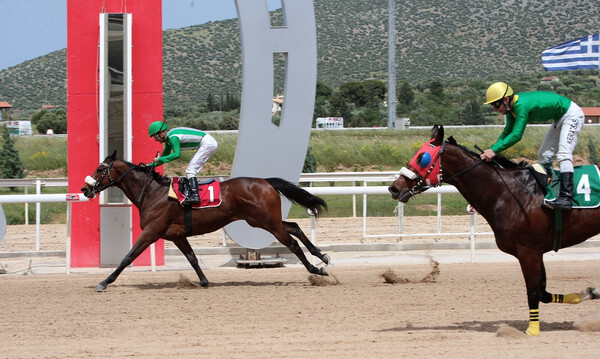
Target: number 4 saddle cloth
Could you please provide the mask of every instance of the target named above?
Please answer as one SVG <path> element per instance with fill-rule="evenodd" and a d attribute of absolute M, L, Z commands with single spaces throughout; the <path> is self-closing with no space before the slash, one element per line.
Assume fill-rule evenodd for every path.
<path fill-rule="evenodd" d="M 574 187 L 573 200 L 573 208 L 597 208 L 600 204 L 600 173 L 598 167 L 594 165 L 582 165 L 580 166 L 574 166 L 573 187 Z M 560 171 L 554 170 L 547 188 L 547 192 L 545 198 L 550 201 L 554 200 L 559 195 L 560 185 Z"/>
<path fill-rule="evenodd" d="M 218 207 L 222 203 L 220 187 L 220 182 L 213 179 L 200 183 L 199 184 L 198 191 L 201 203 L 193 204 L 192 208 Z M 181 203 L 186 197 L 182 191 L 187 191 L 180 177 L 172 177 L 168 196 L 179 201 Z"/>

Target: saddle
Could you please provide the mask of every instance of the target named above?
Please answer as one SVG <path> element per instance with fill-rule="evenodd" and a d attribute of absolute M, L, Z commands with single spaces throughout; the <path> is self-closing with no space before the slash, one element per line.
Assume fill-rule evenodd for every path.
<path fill-rule="evenodd" d="M 200 198 L 200 202 L 196 204 L 192 204 L 191 207 L 195 209 L 213 207 L 217 207 L 222 203 L 220 187 L 220 182 L 213 179 L 198 183 L 198 193 Z M 172 177 L 168 197 L 177 200 L 181 204 L 186 197 L 187 193 L 189 190 L 187 181 L 184 181 L 184 178 Z"/>
<path fill-rule="evenodd" d="M 574 171 L 573 182 L 574 186 L 573 201 L 573 208 L 583 209 L 584 208 L 596 208 L 600 206 L 600 172 L 597 166 L 593 165 L 582 165 L 578 166 L 574 166 Z M 552 169 L 552 173 L 547 176 L 547 185 L 543 186 L 545 189 L 545 199 L 552 201 L 558 196 L 560 187 L 560 171 Z"/>

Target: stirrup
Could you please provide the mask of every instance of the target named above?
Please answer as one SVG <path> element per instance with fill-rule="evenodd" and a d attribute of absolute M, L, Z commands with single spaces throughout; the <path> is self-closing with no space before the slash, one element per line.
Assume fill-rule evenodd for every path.
<path fill-rule="evenodd" d="M 545 204 L 551 206 L 551 208 L 563 210 L 571 210 L 573 205 L 572 199 L 567 198 L 563 197 L 558 197 L 553 201 L 547 204 L 545 200 Z"/>
<path fill-rule="evenodd" d="M 198 196 L 194 196 L 192 195 L 189 197 L 187 197 L 180 203 L 184 205 L 189 204 L 196 204 L 200 203 L 200 200 Z"/>
<path fill-rule="evenodd" d="M 554 206 L 552 204 L 553 201 L 549 201 L 545 199 L 544 199 L 542 203 L 541 207 L 547 209 L 554 209 Z"/>

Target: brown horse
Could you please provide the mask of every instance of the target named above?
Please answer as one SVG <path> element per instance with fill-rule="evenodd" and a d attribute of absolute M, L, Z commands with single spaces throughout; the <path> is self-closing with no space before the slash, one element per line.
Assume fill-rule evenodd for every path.
<path fill-rule="evenodd" d="M 497 246 L 502 251 L 516 257 L 519 261 L 526 285 L 530 317 L 527 335 L 539 335 L 539 303 L 567 303 L 576 304 L 583 300 L 600 298 L 598 291 L 593 288 L 588 288 L 581 293 L 561 294 L 552 294 L 546 291 L 546 276 L 543 259 L 543 254 L 554 248 L 555 214 L 552 210 L 542 209 L 544 195 L 542 186 L 538 185 L 530 170 L 505 159 L 500 158 L 494 163 L 483 162 L 476 153 L 471 152 L 456 143 L 451 136 L 445 143 L 443 127 L 434 126 L 431 141 L 422 147 L 412 160 L 410 168 L 402 168 L 400 176 L 389 188 L 393 198 L 405 203 L 413 196 L 433 186 L 437 186 L 444 182 L 454 185 L 463 196 L 488 222 L 494 233 Z M 555 249 L 567 247 L 580 243 L 600 232 L 600 208 L 595 209 L 576 209 L 562 213 L 562 243 Z"/>
<path fill-rule="evenodd" d="M 299 258 L 310 273 L 321 275 L 329 275 L 325 269 L 316 267 L 308 261 L 298 243 L 291 235 L 297 237 L 316 258 L 329 265 L 330 257 L 322 252 L 309 240 L 296 223 L 282 221 L 280 194 L 318 215 L 327 206 L 324 200 L 309 193 L 294 184 L 279 178 L 256 178 L 240 177 L 221 182 L 222 202 L 220 206 L 192 210 L 190 235 L 197 235 L 215 231 L 236 220 L 244 220 L 251 226 L 261 228 L 269 232 Z M 171 179 L 158 175 L 152 167 L 139 166 L 116 158 L 116 151 L 100 164 L 90 178 L 86 178 L 86 185 L 81 189 L 85 196 L 92 198 L 98 193 L 112 186 L 120 188 L 131 202 L 139 209 L 142 232 L 116 270 L 97 286 L 98 291 L 104 291 L 109 283 L 114 282 L 120 273 L 151 244 L 162 238 L 172 241 L 183 253 L 196 272 L 203 287 L 208 286 L 208 281 L 200 267 L 196 256 L 187 238 L 184 208 L 175 200 L 167 198 Z"/>

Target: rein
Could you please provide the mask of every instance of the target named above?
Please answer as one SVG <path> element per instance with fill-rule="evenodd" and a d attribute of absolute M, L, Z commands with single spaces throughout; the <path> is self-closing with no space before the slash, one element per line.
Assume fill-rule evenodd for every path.
<path fill-rule="evenodd" d="M 484 161 L 483 160 L 479 160 L 479 161 L 472 165 L 447 178 L 442 181 L 443 182 L 447 182 L 456 177 L 460 176 L 465 173 L 484 163 Z"/>
<path fill-rule="evenodd" d="M 535 195 L 521 182 L 517 179 L 499 163 L 494 159 L 491 160 L 498 166 L 498 167 L 502 169 L 508 174 L 519 184 L 533 197 L 535 197 Z M 483 150 L 476 145 L 474 147 L 478 150 L 483 153 Z"/>

